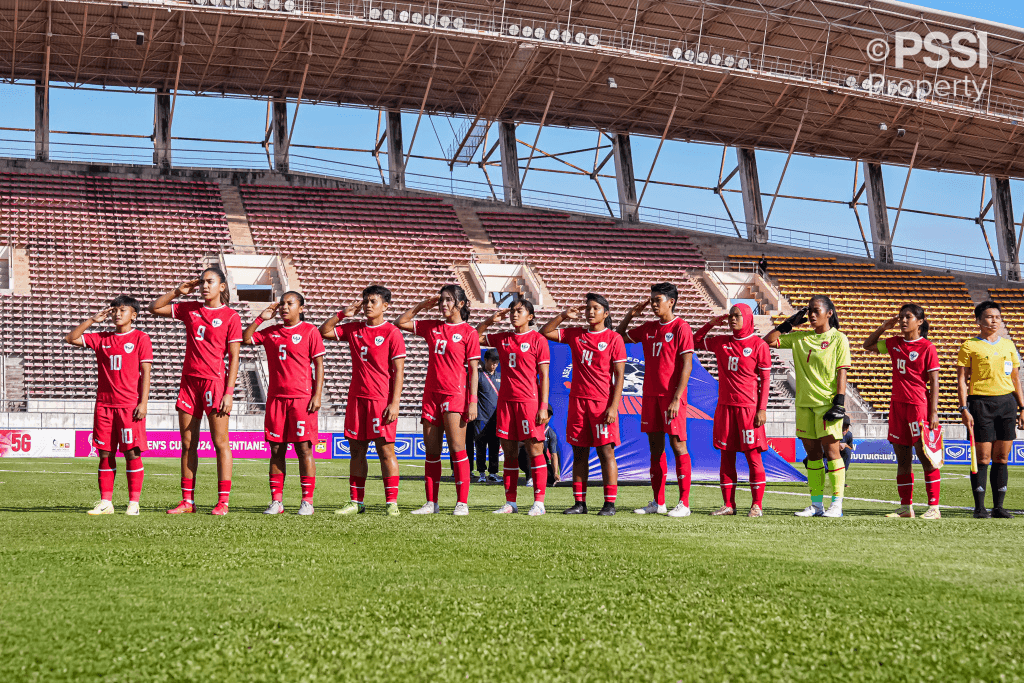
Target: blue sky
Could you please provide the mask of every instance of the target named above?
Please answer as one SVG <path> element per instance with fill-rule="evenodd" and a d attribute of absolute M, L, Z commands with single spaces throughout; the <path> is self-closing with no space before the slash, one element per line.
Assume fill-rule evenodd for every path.
<path fill-rule="evenodd" d="M 126 133 L 147 136 L 152 132 L 153 100 L 149 95 L 55 89 L 51 91 L 51 130 Z M 174 136 L 256 141 L 263 140 L 267 106 L 261 101 L 181 96 L 176 100 Z M 371 148 L 379 117 L 369 110 L 302 104 L 295 125 L 293 145 Z M 974 223 L 903 213 L 894 238 L 897 245 L 987 257 L 985 242 Z M 982 178 L 915 171 L 908 186 L 905 207 L 962 215 L 978 214 Z M 853 183 L 853 162 L 793 157 L 780 192 L 849 201 Z M 795 230 L 861 239 L 853 213 L 847 206 L 779 199 L 771 216 L 770 225 Z M 653 178 L 705 186 L 717 183 L 722 148 L 670 141 L 662 150 Z M 148 140 L 92 138 L 54 134 L 51 138 L 54 158 L 117 160 L 147 163 L 153 150 Z M 174 141 L 175 165 L 268 167 L 266 157 L 259 146 Z M 292 147 L 293 167 L 380 181 L 375 161 L 369 155 Z M 650 185 L 642 202 L 645 206 L 726 218 L 721 200 L 710 192 Z M 1016 0 L 925 0 L 921 5 L 1024 27 L 1024 4 Z M 591 179 L 529 171 L 525 189 L 586 197 L 585 205 L 596 213 L 604 205 Z M 0 127 L 33 127 L 33 94 L 31 86 L 0 84 Z M 458 179 L 479 183 L 486 181 L 478 167 L 458 168 L 452 174 L 445 163 L 412 159 L 407 171 L 424 176 L 410 180 L 413 185 L 435 178 L 439 187 L 455 187 Z M 423 117 L 412 153 L 438 157 L 454 136 L 451 126 L 460 123 L 442 118 Z M 547 128 L 540 133 L 539 148 L 554 151 L 593 147 L 598 135 L 594 132 Z M 774 192 L 786 155 L 760 152 L 758 159 L 762 192 Z M 31 134 L 0 130 L 0 156 L 31 155 Z M 646 177 L 657 146 L 657 139 L 633 138 L 635 173 L 640 182 Z M 889 204 L 897 205 L 907 170 L 886 167 L 885 175 Z M 1015 210 L 1018 220 L 1024 210 L 1024 185 L 1014 182 Z M 593 166 L 593 151 L 567 158 L 582 168 Z M 406 145 L 410 142 L 416 115 L 406 114 L 403 121 Z M 734 216 L 743 216 L 738 194 L 726 197 Z M 532 143 L 537 129 L 522 125 L 518 138 Z M 614 206 L 615 182 L 604 180 L 601 185 Z M 534 168 L 562 168 L 559 163 L 533 161 Z M 731 149 L 725 162 L 727 173 L 736 163 Z M 500 183 L 500 169 L 489 169 L 492 182 Z M 862 209 L 861 218 L 867 231 L 867 215 Z M 604 172 L 613 174 L 610 162 Z M 62 143 L 87 143 L 96 147 Z M 474 191 L 488 191 L 485 184 Z M 521 158 L 529 151 L 520 147 Z"/>

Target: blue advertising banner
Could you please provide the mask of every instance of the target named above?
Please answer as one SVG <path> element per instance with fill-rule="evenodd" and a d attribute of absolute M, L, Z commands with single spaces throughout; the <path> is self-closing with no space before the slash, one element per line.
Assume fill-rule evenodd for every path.
<path fill-rule="evenodd" d="M 615 452 L 620 481 L 650 479 L 650 450 L 647 435 L 641 432 L 642 385 L 644 369 L 642 345 L 628 343 L 623 395 L 619 408 L 619 430 L 621 443 Z M 703 368 L 695 354 L 688 390 L 687 444 L 691 460 L 691 481 L 718 481 L 721 454 L 712 447 L 712 422 L 718 398 L 718 382 Z M 551 423 L 559 438 L 561 455 L 561 480 L 571 480 L 573 452 L 564 436 L 572 372 L 571 353 L 567 345 L 551 343 L 550 379 L 551 383 L 549 402 L 554 413 Z M 806 481 L 806 477 L 786 461 L 772 448 L 762 456 L 768 482 Z M 600 479 L 600 465 L 596 452 L 591 448 L 589 459 L 590 479 Z M 741 481 L 749 476 L 745 458 L 737 455 L 737 471 Z M 669 480 L 675 481 L 675 474 L 671 450 L 666 440 Z"/>
<path fill-rule="evenodd" d="M 892 444 L 885 440 L 854 439 L 854 452 L 851 458 L 851 463 L 896 463 L 896 459 Z M 969 441 L 965 440 L 944 440 L 945 454 L 945 463 L 953 465 L 970 465 Z M 1024 441 L 1014 441 L 1008 464 L 1013 465 L 1024 465 Z M 914 463 L 920 463 L 915 452 Z"/>
<path fill-rule="evenodd" d="M 395 452 L 398 460 L 424 459 L 425 455 L 422 448 L 422 437 L 417 434 L 397 434 L 395 444 Z M 331 457 L 335 459 L 348 459 L 350 455 L 349 441 L 343 433 L 332 433 L 331 438 Z M 368 456 L 377 457 L 376 446 L 371 442 L 368 451 Z"/>

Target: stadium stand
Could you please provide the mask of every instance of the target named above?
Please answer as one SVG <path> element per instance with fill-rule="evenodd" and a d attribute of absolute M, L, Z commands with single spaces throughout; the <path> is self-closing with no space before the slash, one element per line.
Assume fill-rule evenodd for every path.
<path fill-rule="evenodd" d="M 773 257 L 770 261 L 770 276 L 795 308 L 804 307 L 811 295 L 821 293 L 830 297 L 838 309 L 843 331 L 850 340 L 853 363 L 849 378 L 864 400 L 880 413 L 887 413 L 891 386 L 891 365 L 888 356 L 869 353 L 860 348 L 863 341 L 883 321 L 896 315 L 901 304 L 914 302 L 925 308 L 931 327 L 929 337 L 937 349 L 940 361 L 940 413 L 947 418 L 956 418 L 956 355 L 962 340 L 974 332 L 973 302 L 965 284 L 948 275 L 924 275 L 920 270 L 881 268 L 869 263 L 838 262 L 836 258 Z M 731 255 L 733 261 L 756 261 L 759 257 L 746 255 Z"/>
<path fill-rule="evenodd" d="M 1024 339 L 1024 289 L 990 288 L 988 291 L 990 299 L 996 302 L 1000 305 L 1003 321 L 1009 334 L 1016 344 L 1019 350 Z"/>

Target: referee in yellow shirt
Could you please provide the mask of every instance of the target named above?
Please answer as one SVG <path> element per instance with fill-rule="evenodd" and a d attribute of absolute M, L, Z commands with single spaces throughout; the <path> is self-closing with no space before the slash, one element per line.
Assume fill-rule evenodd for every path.
<path fill-rule="evenodd" d="M 978 335 L 963 342 L 958 353 L 957 369 L 959 409 L 964 424 L 974 437 L 979 472 L 970 475 L 975 505 L 974 518 L 1013 518 L 1003 507 L 1008 481 L 1008 460 L 1016 434 L 1016 427 L 1024 428 L 1024 398 L 1019 377 L 1020 357 L 1012 341 L 999 337 L 1002 321 L 1000 308 L 996 302 L 986 301 L 975 307 L 975 316 L 980 329 Z M 993 508 L 990 513 L 985 507 L 986 474 L 991 463 Z"/>

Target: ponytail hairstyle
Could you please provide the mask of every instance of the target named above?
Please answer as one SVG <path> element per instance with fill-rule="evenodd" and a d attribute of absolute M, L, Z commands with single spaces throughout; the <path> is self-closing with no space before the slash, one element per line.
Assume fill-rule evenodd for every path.
<path fill-rule="evenodd" d="M 837 310 L 834 304 L 827 295 L 819 294 L 811 296 L 809 303 L 812 304 L 817 301 L 825 305 L 826 309 L 832 312 L 832 315 L 830 321 L 830 327 L 839 330 L 840 328 L 840 321 Z"/>
<path fill-rule="evenodd" d="M 280 298 L 279 305 L 283 305 L 285 298 L 291 295 L 295 296 L 298 300 L 301 308 L 305 306 L 305 301 L 304 297 L 301 293 L 291 290 L 284 293 Z M 304 313 L 300 313 L 300 321 L 305 321 Z"/>
<path fill-rule="evenodd" d="M 442 295 L 446 293 L 451 294 L 460 310 L 460 315 L 463 321 L 469 320 L 470 314 L 470 307 L 468 298 L 463 288 L 456 284 L 449 284 L 441 288 L 439 294 Z"/>
<path fill-rule="evenodd" d="M 586 295 L 586 301 L 589 302 L 593 301 L 602 306 L 608 315 L 604 322 L 606 329 L 611 329 L 613 326 L 612 319 L 610 315 L 610 305 L 607 299 L 603 296 L 599 294 L 591 292 Z"/>
<path fill-rule="evenodd" d="M 229 292 L 227 286 L 227 278 L 223 271 L 217 266 L 210 266 L 202 271 L 201 278 L 208 272 L 212 272 L 218 276 L 220 283 L 225 284 L 225 289 L 220 294 L 221 303 L 226 304 L 229 302 L 230 298 Z"/>
<path fill-rule="evenodd" d="M 509 307 L 510 314 L 518 305 L 534 319 L 530 321 L 532 325 L 536 317 L 533 303 L 529 300 L 523 297 L 513 301 Z"/>
<path fill-rule="evenodd" d="M 909 312 L 921 322 L 919 330 L 922 337 L 927 338 L 930 325 L 923 308 L 916 304 L 912 303 L 908 303 L 901 306 L 899 313 L 901 317 L 904 312 Z"/>

